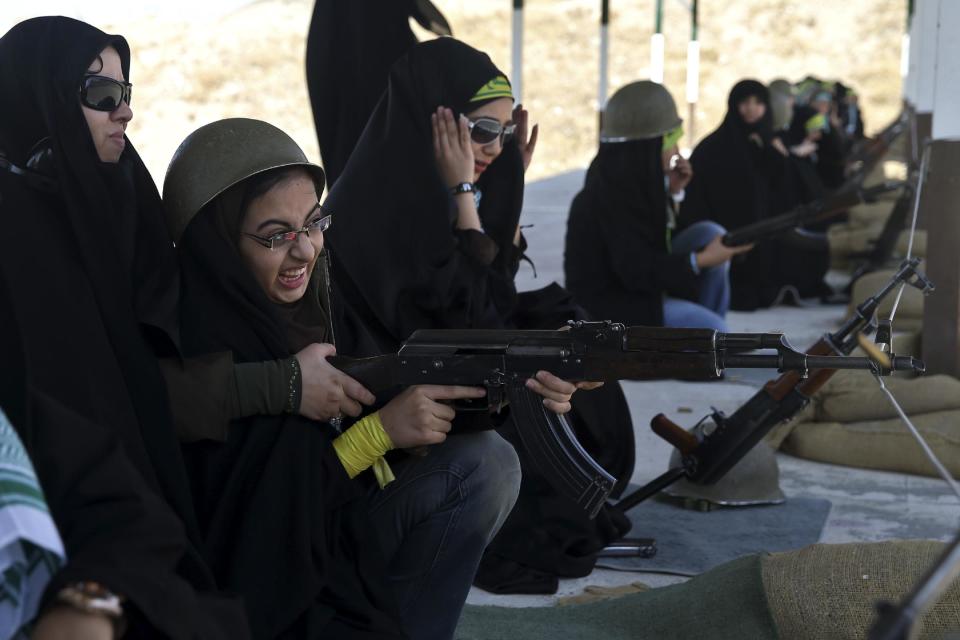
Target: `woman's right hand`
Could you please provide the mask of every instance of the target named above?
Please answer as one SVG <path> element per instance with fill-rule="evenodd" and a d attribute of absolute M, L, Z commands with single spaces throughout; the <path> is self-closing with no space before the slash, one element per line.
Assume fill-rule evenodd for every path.
<path fill-rule="evenodd" d="M 474 153 L 471 144 L 469 127 L 466 117 L 461 114 L 459 121 L 455 120 L 452 109 L 440 106 L 431 117 L 434 153 L 438 169 L 446 187 L 451 188 L 461 183 L 473 183 L 475 167 Z"/>
<path fill-rule="evenodd" d="M 696 253 L 696 263 L 699 268 L 709 268 L 718 266 L 728 261 L 734 256 L 753 249 L 753 244 L 729 247 L 722 243 L 723 234 L 718 234 L 700 251 Z"/>
<path fill-rule="evenodd" d="M 455 409 L 443 401 L 483 397 L 487 394 L 484 388 L 460 386 L 426 385 L 417 385 L 406 389 L 383 407 L 379 412 L 382 425 L 396 448 L 409 448 L 441 443 L 446 439 L 446 435 L 451 429 L 451 423 L 456 414 Z"/>
<path fill-rule="evenodd" d="M 299 414 L 314 420 L 327 421 L 340 415 L 360 416 L 363 405 L 372 405 L 375 401 L 374 395 L 358 382 L 331 365 L 326 358 L 337 354 L 334 345 L 314 343 L 309 345 L 295 355 L 300 366 L 302 385 L 300 408 Z"/>

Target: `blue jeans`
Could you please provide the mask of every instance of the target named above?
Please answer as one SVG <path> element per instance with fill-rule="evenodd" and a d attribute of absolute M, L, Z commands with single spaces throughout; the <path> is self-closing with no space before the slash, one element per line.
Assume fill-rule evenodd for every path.
<path fill-rule="evenodd" d="M 521 476 L 519 461 L 514 447 L 493 430 L 476 433 L 450 436 L 444 443 L 430 447 L 425 457 L 412 455 L 391 466 L 397 479 L 382 490 L 375 490 L 370 499 L 370 513 L 388 564 L 388 578 L 394 588 L 405 628 L 412 640 L 448 640 L 452 637 L 483 552 L 511 511 L 518 495 Z"/>
<path fill-rule="evenodd" d="M 663 304 L 664 326 L 682 328 L 708 328 L 726 332 L 727 328 L 724 318 L 729 307 L 730 301 L 729 261 L 721 265 L 701 269 L 697 279 L 699 286 L 697 302 L 665 296 Z M 716 236 L 727 232 L 720 224 L 709 221 L 701 221 L 690 226 L 675 236 L 672 240 L 671 252 L 675 254 L 687 254 L 701 250 Z"/>

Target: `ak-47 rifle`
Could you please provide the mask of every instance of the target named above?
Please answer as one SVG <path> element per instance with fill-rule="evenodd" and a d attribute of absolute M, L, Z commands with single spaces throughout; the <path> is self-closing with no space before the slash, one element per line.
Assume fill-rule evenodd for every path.
<path fill-rule="evenodd" d="M 667 379 L 700 380 L 717 379 L 725 368 L 768 368 L 805 375 L 807 371 L 825 369 L 865 369 L 880 374 L 882 366 L 868 358 L 800 353 L 792 348 L 781 333 L 722 333 L 707 329 L 629 327 L 608 321 L 596 322 L 577 321 L 562 330 L 422 330 L 414 332 L 397 353 L 361 359 L 331 358 L 331 363 L 376 393 L 403 386 L 426 384 L 483 386 L 487 396 L 479 403 L 457 405 L 463 410 L 500 410 L 509 402 L 522 443 L 545 477 L 557 490 L 580 504 L 593 517 L 607 499 L 616 481 L 581 446 L 565 418 L 547 410 L 538 396 L 525 387 L 525 381 L 543 369 L 572 382 Z M 917 368 L 911 357 L 893 357 L 888 368 L 893 370 Z M 770 354 L 744 353 L 756 350 L 773 350 Z"/>
<path fill-rule="evenodd" d="M 874 137 L 865 141 L 852 151 L 847 162 L 849 168 L 848 175 L 853 176 L 865 176 L 887 152 L 895 140 L 908 129 L 909 115 L 904 111 L 882 131 Z"/>
<path fill-rule="evenodd" d="M 745 245 L 786 232 L 803 225 L 826 220 L 841 214 L 851 207 L 864 202 L 874 202 L 879 195 L 900 189 L 905 184 L 901 181 L 886 181 L 870 187 L 862 187 L 856 180 L 850 180 L 831 194 L 806 204 L 802 204 L 787 212 L 739 228 L 725 234 L 722 239 L 724 245 L 730 247 Z"/>
<path fill-rule="evenodd" d="M 795 416 L 806 406 L 810 399 L 835 373 L 836 369 L 812 367 L 804 372 L 789 371 L 769 382 L 729 417 L 716 409 L 688 432 L 660 413 L 651 420 L 651 429 L 679 450 L 682 456 L 682 466 L 671 469 L 618 502 L 616 506 L 624 512 L 682 478 L 697 484 L 712 484 L 718 481 L 758 443 L 775 426 Z M 920 258 L 904 261 L 899 270 L 881 290 L 858 306 L 853 316 L 836 332 L 825 335 L 807 351 L 810 357 L 850 354 L 858 343 L 858 335 L 873 328 L 875 315 L 881 301 L 902 283 L 918 288 L 926 294 L 934 290 L 933 284 L 917 271 Z M 896 369 L 923 372 L 923 363 L 911 358 L 890 355 Z M 890 326 L 883 322 L 877 332 L 877 344 L 890 345 Z"/>
<path fill-rule="evenodd" d="M 874 202 L 878 196 L 901 188 L 906 184 L 902 181 L 885 181 L 870 187 L 863 187 L 863 181 L 877 163 L 884 156 L 895 139 L 906 129 L 907 118 L 902 114 L 880 134 L 856 153 L 849 162 L 851 169 L 845 182 L 830 194 L 806 204 L 800 205 L 789 211 L 728 232 L 723 238 L 723 244 L 730 247 L 745 245 L 788 231 L 800 226 L 826 220 L 839 215 L 857 204 Z"/>

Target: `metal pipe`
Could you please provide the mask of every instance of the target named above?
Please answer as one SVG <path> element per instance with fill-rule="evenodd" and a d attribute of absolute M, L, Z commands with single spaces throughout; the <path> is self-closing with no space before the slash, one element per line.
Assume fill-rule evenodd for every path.
<path fill-rule="evenodd" d="M 512 51 L 511 82 L 515 100 L 517 104 L 522 103 L 523 59 L 523 0 L 513 0 L 512 29 Z"/>

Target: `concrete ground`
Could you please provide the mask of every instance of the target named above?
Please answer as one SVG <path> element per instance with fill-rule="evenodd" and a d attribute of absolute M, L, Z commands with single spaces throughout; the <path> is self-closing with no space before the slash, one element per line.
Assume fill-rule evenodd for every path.
<path fill-rule="evenodd" d="M 820 539 L 820 543 L 869 542 L 901 538 L 951 539 L 960 524 L 960 505 L 943 480 L 828 465 L 778 454 L 782 488 L 788 496 L 810 496 L 830 499 L 833 505 Z M 623 383 L 636 430 L 636 466 L 632 481 L 641 485 L 666 470 L 671 448 L 648 429 L 649 419 L 660 411 L 686 428 L 708 413 L 712 405 L 729 413 L 750 397 L 773 372 L 730 372 L 724 381 L 708 383 L 689 383 L 670 381 Z M 536 266 L 537 278 L 524 262 L 517 279 L 521 291 L 543 287 L 555 280 L 563 284 L 563 245 L 569 204 L 583 183 L 583 171 L 572 171 L 527 185 L 521 225 L 534 225 L 524 230 L 530 247 L 529 254 Z M 731 331 L 783 331 L 797 348 L 806 349 L 824 332 L 833 330 L 843 318 L 843 306 L 820 306 L 807 308 L 781 307 L 749 313 L 730 312 L 727 319 Z M 684 581 L 678 576 L 597 569 L 587 578 L 562 581 L 556 596 L 496 596 L 474 588 L 467 599 L 470 604 L 509 606 L 543 606 L 551 604 L 559 597 L 581 593 L 586 585 L 614 586 L 639 581 L 657 587 Z"/>

